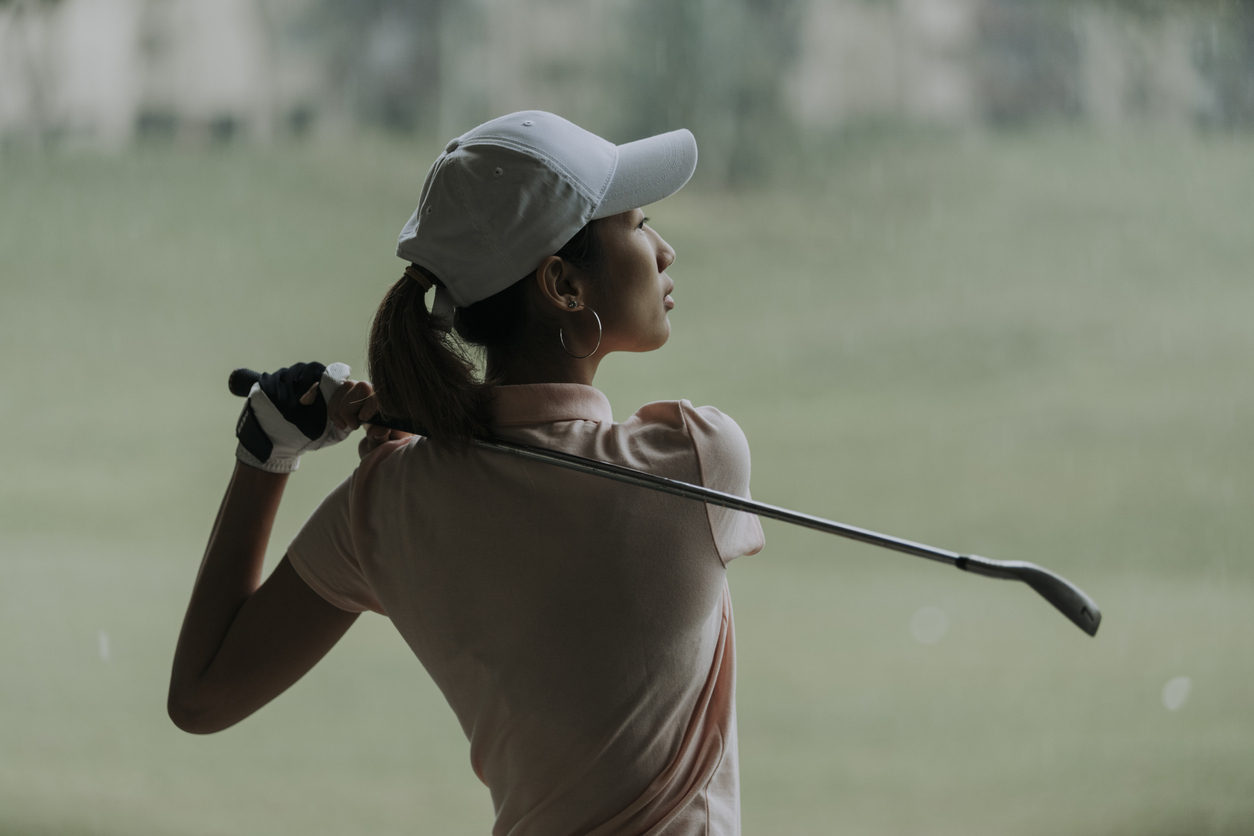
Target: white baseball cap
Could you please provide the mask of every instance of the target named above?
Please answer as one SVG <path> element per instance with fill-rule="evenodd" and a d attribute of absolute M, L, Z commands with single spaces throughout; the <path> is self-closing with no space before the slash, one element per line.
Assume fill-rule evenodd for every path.
<path fill-rule="evenodd" d="M 542 259 L 555 253 L 588 222 L 647 205 L 677 192 L 691 177 L 698 157 L 694 135 L 682 129 L 617 146 L 551 113 L 525 110 L 489 121 L 450 141 L 427 173 L 417 208 L 400 234 L 396 255 L 431 271 L 442 283 L 432 306 L 433 315 L 448 318 L 454 307 L 467 306 L 500 292 L 536 268 Z"/>

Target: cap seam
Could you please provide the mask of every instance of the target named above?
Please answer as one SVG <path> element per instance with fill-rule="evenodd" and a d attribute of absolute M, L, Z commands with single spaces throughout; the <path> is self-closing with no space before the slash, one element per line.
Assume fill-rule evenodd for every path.
<path fill-rule="evenodd" d="M 434 199 L 432 194 L 428 191 L 426 202 L 421 202 L 415 211 L 415 223 L 410 238 L 399 241 L 396 250 L 397 256 L 423 267 L 440 279 L 443 284 L 448 285 L 447 278 L 429 264 L 421 262 L 428 260 L 424 257 L 417 257 L 413 252 L 402 252 L 405 241 L 416 241 L 425 216 L 424 209 L 430 207 Z M 448 157 L 448 152 L 442 152 L 434 161 L 427 175 L 427 185 L 434 184 Z"/>
<path fill-rule="evenodd" d="M 581 191 L 588 192 L 588 188 L 581 178 L 558 160 L 547 154 L 539 148 L 507 137 L 501 137 L 489 135 L 480 135 L 462 144 L 458 147 L 472 147 L 476 145 L 489 145 L 495 147 L 504 146 L 516 151 L 530 153 L 542 159 L 544 163 L 559 171 L 566 178 L 578 187 Z M 584 197 L 591 198 L 595 203 L 600 203 L 600 196 L 585 192 Z M 614 162 L 616 168 L 617 160 L 617 154 Z M 491 140 L 491 142 L 484 142 L 480 140 Z"/>
<path fill-rule="evenodd" d="M 472 203 L 463 183 L 458 169 L 452 169 L 459 175 L 451 178 L 464 205 L 464 210 L 478 234 L 493 254 L 493 259 L 504 276 L 508 271 L 508 264 L 499 245 L 487 232 L 478 215 L 472 207 Z M 445 281 L 445 289 L 461 307 L 466 306 L 461 298 L 461 294 L 453 289 L 448 281 Z"/>
<path fill-rule="evenodd" d="M 618 167 L 621 157 L 615 144 L 613 164 L 610 169 L 601 186 L 600 191 L 596 199 L 596 204 L 593 211 L 594 213 L 603 201 L 608 191 Z"/>

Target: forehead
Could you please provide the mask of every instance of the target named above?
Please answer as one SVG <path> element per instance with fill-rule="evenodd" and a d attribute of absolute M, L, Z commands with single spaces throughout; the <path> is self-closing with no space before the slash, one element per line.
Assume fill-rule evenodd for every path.
<path fill-rule="evenodd" d="M 601 219 L 606 223 L 612 225 L 635 225 L 643 215 L 643 210 L 639 208 L 635 208 L 615 215 L 611 215 Z"/>
<path fill-rule="evenodd" d="M 638 227 L 643 217 L 641 209 L 633 209 L 618 214 L 607 216 L 596 222 L 604 241 L 608 239 L 604 236 L 626 239 Z"/>

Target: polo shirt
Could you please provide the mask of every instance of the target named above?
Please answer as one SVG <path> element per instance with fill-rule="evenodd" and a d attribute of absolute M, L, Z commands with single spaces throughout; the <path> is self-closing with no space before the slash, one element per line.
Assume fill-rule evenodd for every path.
<path fill-rule="evenodd" d="M 492 794 L 496 836 L 648 834 L 683 836 L 739 834 L 733 620 L 725 572 L 728 560 L 759 551 L 765 543 L 758 517 L 488 450 L 453 451 L 417 436 L 379 446 L 324 500 L 289 546 L 288 558 L 302 578 L 327 601 L 348 612 L 373 611 L 389 617 L 448 700 L 469 742 L 469 763 Z M 609 402 L 598 389 L 578 384 L 540 384 L 494 388 L 495 434 L 748 497 L 750 462 L 747 441 L 736 423 L 716 409 L 679 401 L 648 403 L 623 423 L 614 423 Z"/>

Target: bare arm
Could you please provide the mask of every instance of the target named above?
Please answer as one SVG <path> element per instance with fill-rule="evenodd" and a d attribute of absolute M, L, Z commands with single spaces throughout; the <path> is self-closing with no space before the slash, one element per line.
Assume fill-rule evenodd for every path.
<path fill-rule="evenodd" d="M 264 584 L 260 584 L 262 564 L 272 526 L 288 476 L 254 469 L 241 463 L 237 466 L 222 503 L 192 593 L 176 649 L 168 700 L 169 717 L 184 731 L 203 734 L 218 731 L 239 722 L 288 688 L 310 669 L 350 627 L 358 615 L 335 608 L 307 586 L 285 557 Z"/>
<path fill-rule="evenodd" d="M 339 609 L 312 590 L 297 574 L 286 555 L 267 580 L 261 584 L 262 565 L 273 524 L 288 477 L 287 473 L 271 473 L 238 463 L 223 499 L 199 570 L 177 644 L 168 697 L 168 713 L 176 725 L 185 731 L 204 734 L 222 730 L 244 719 L 295 683 L 329 651 L 358 616 Z M 368 383 L 348 381 L 329 399 L 328 415 L 338 428 L 354 430 L 377 410 Z M 360 448 L 363 455 L 389 437 L 389 432 L 371 427 Z"/>

